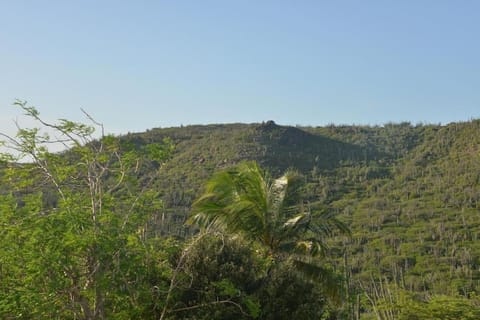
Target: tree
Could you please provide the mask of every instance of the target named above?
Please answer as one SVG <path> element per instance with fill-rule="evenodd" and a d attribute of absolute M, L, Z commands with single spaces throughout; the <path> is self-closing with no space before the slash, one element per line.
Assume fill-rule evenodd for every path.
<path fill-rule="evenodd" d="M 169 319 L 251 319 L 258 317 L 260 306 L 254 294 L 258 275 L 261 264 L 248 245 L 239 239 L 212 233 L 202 233 L 194 238 L 182 253 L 183 259 L 172 294 L 171 304 L 166 313 Z"/>
<path fill-rule="evenodd" d="M 273 319 L 277 320 L 286 319 L 318 319 L 326 312 L 326 299 L 319 286 L 312 282 L 305 281 L 297 272 L 293 272 L 294 266 L 287 263 L 280 265 L 272 270 L 268 277 L 263 277 L 263 268 L 268 259 L 255 253 L 255 248 L 248 242 L 238 237 L 211 232 L 202 234 L 194 244 L 188 248 L 188 254 L 185 258 L 176 286 L 167 319 Z"/>
<path fill-rule="evenodd" d="M 308 203 L 302 201 L 302 193 L 303 179 L 297 172 L 290 170 L 278 179 L 273 179 L 254 162 L 244 162 L 236 167 L 216 173 L 206 184 L 205 192 L 193 203 L 193 215 L 189 220 L 205 228 L 218 228 L 223 229 L 230 233 L 241 235 L 245 238 L 259 245 L 266 255 L 270 257 L 272 266 L 286 262 L 293 264 L 296 270 L 314 280 L 322 282 L 326 291 L 333 297 L 338 297 L 339 289 L 338 279 L 331 270 L 319 264 L 316 258 L 326 253 L 327 245 L 325 240 L 337 231 L 348 233 L 348 228 L 330 212 L 312 210 Z"/>
<path fill-rule="evenodd" d="M 3 145 L 14 152 L 2 152 L 3 165 L 1 171 L 0 242 L 7 245 L 0 247 L 0 317 L 5 318 L 36 318 L 41 319 L 64 318 L 89 319 L 154 317 L 161 309 L 160 291 L 167 283 L 169 269 L 159 241 L 148 237 L 145 226 L 161 205 L 157 194 L 148 189 L 149 184 L 155 177 L 155 171 L 149 176 L 138 176 L 142 167 L 154 168 L 166 160 L 171 148 L 167 143 L 142 148 L 124 144 L 121 139 L 104 134 L 103 127 L 87 114 L 93 125 L 88 125 L 61 119 L 55 124 L 43 120 L 36 108 L 29 106 L 24 102 L 18 101 L 14 104 L 39 124 L 38 128 L 28 129 L 20 128 L 15 138 L 2 133 Z M 62 145 L 67 149 L 60 153 L 49 153 L 48 146 L 53 143 Z M 95 138 L 95 128 L 101 128 L 100 137 Z"/>

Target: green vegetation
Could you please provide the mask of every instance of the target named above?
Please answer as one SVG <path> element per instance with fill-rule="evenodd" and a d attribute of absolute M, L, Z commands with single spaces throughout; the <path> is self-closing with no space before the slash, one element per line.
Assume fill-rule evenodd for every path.
<path fill-rule="evenodd" d="M 7 319 L 253 319 L 478 319 L 480 306 L 480 222 L 478 218 L 480 202 L 480 120 L 444 125 L 413 125 L 406 123 L 371 126 L 283 127 L 274 123 L 195 126 L 161 129 L 117 137 L 94 133 L 94 128 L 104 129 L 87 115 L 93 125 L 86 125 L 64 120 L 54 124 L 44 123 L 36 109 L 18 101 L 20 108 L 39 123 L 40 129 L 21 129 L 16 137 L 4 136 L 5 144 L 15 149 L 13 154 L 2 153 L 0 169 L 0 270 L 0 317 Z M 65 152 L 51 154 L 45 147 L 56 141 L 70 147 Z M 341 303 L 335 303 L 331 293 L 342 296 Z M 350 237 L 341 234 L 345 224 L 350 230 Z M 48 128 L 56 134 L 45 135 L 41 128 Z M 184 224 L 189 217 L 199 224 Z"/>
<path fill-rule="evenodd" d="M 38 111 L 19 101 L 18 106 L 41 125 L 53 130 L 54 139 L 36 129 L 20 129 L 15 138 L 7 137 L 9 144 L 16 152 L 3 167 L 0 223 L 2 227 L 0 234 L 0 309 L 1 318 L 45 319 L 58 318 L 98 319 L 109 318 L 137 318 L 154 317 L 161 305 L 158 292 L 152 291 L 152 286 L 165 287 L 169 269 L 165 261 L 162 242 L 148 236 L 146 226 L 151 218 L 147 213 L 158 208 L 160 204 L 157 196 L 147 185 L 154 177 L 154 172 L 148 177 L 137 178 L 140 166 L 154 168 L 153 162 L 167 160 L 156 153 L 142 152 L 125 148 L 119 139 L 109 136 L 103 136 L 98 140 L 93 140 L 94 127 L 63 120 L 55 124 L 46 123 L 40 117 Z M 46 145 L 59 142 L 71 147 L 65 154 L 53 154 L 47 151 Z M 31 162 L 17 163 L 11 161 L 26 158 Z"/>
<path fill-rule="evenodd" d="M 303 190 L 302 185 L 303 179 L 297 172 L 287 171 L 281 178 L 273 179 L 254 162 L 245 162 L 231 169 L 218 172 L 207 183 L 205 192 L 193 205 L 194 214 L 191 220 L 208 229 L 211 228 L 223 230 L 229 234 L 240 234 L 245 238 L 259 245 L 259 249 L 264 251 L 263 255 L 271 260 L 272 268 L 286 263 L 292 265 L 295 270 L 310 278 L 320 282 L 324 291 L 333 297 L 338 297 L 341 286 L 333 274 L 327 269 L 321 266 L 315 257 L 326 252 L 326 239 L 332 236 L 336 230 L 348 233 L 348 228 L 331 214 L 327 212 L 312 212 L 310 206 L 302 201 Z"/>

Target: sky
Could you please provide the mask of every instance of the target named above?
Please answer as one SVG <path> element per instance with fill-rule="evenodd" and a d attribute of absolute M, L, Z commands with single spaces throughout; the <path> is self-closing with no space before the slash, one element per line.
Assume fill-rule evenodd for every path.
<path fill-rule="evenodd" d="M 0 130 L 9 133 L 16 118 L 23 125 L 30 125 L 11 104 L 17 99 L 22 99 L 37 107 L 47 120 L 62 118 L 83 121 L 81 107 L 113 133 L 137 132 L 152 128 L 193 124 L 273 121 L 287 125 L 366 124 L 379 125 L 387 122 L 446 123 L 480 118 L 480 1 L 407 0 L 393 1 L 224 0 L 116 1 L 102 0 L 66 1 L 0 0 Z"/>

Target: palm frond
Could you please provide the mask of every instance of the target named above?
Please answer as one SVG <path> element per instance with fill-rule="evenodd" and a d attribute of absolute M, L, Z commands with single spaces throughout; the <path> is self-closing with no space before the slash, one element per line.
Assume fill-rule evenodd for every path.
<path fill-rule="evenodd" d="M 323 290 L 327 297 L 334 303 L 340 303 L 342 299 L 343 294 L 342 285 L 342 278 L 332 270 L 314 263 L 297 259 L 292 259 L 292 262 L 298 272 L 299 272 L 308 280 L 320 283 Z"/>

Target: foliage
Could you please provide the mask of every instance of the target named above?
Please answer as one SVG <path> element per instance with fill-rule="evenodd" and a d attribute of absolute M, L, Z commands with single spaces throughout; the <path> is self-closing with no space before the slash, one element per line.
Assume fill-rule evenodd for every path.
<path fill-rule="evenodd" d="M 348 228 L 331 214 L 324 212 L 312 212 L 307 204 L 303 203 L 301 199 L 303 178 L 294 171 L 288 171 L 281 178 L 273 179 L 254 162 L 244 162 L 236 167 L 216 173 L 207 184 L 205 192 L 193 205 L 194 214 L 190 220 L 204 227 L 222 229 L 233 234 L 240 234 L 246 239 L 258 243 L 272 261 L 273 265 L 288 261 L 300 272 L 311 279 L 322 283 L 326 292 L 332 297 L 338 298 L 340 286 L 334 274 L 320 265 L 315 257 L 319 254 L 324 254 L 326 247 L 326 238 L 332 236 L 335 231 L 348 232 Z"/>
<path fill-rule="evenodd" d="M 146 177 L 138 178 L 139 168 L 150 165 L 152 161 L 164 161 L 166 154 L 160 158 L 156 147 L 154 160 L 148 158 L 149 154 L 136 153 L 137 157 L 132 157 L 131 151 L 122 149 L 121 141 L 115 137 L 103 135 L 103 127 L 88 116 L 93 122 L 92 126 L 61 119 L 55 124 L 44 122 L 36 109 L 19 100 L 16 105 L 42 126 L 53 131 L 54 138 L 42 133 L 40 128 L 20 129 L 16 137 L 3 136 L 6 140 L 6 146 L 14 150 L 14 154 L 6 154 L 4 158 L 24 160 L 20 163 L 8 162 L 2 170 L 2 188 L 0 214 L 0 241 L 5 244 L 0 250 L 0 313 L 3 318 L 69 318 L 92 319 L 117 318 L 128 319 L 154 316 L 160 307 L 159 290 L 166 285 L 166 278 L 169 268 L 162 253 L 162 243 L 147 236 L 145 225 L 159 208 L 159 197 L 148 188 Z M 62 153 L 49 153 L 47 146 L 52 143 L 60 143 L 71 149 Z M 94 140 L 94 126 L 102 128 L 102 135 L 99 140 Z"/>
<path fill-rule="evenodd" d="M 316 282 L 308 281 L 298 273 L 295 266 L 290 263 L 285 263 L 272 270 L 268 277 L 264 279 L 263 285 L 257 294 L 260 298 L 261 304 L 261 312 L 260 319 L 267 319 L 276 320 L 285 319 L 320 319 L 326 312 L 328 305 L 322 285 Z"/>
<path fill-rule="evenodd" d="M 248 246 L 238 239 L 222 235 L 205 234 L 187 249 L 189 251 L 182 268 L 180 278 L 175 289 L 173 302 L 168 315 L 173 319 L 250 319 L 258 317 L 260 308 L 259 301 L 254 294 L 261 271 L 261 264 Z"/>
<path fill-rule="evenodd" d="M 480 300 L 474 296 L 468 298 L 460 296 L 435 295 L 431 296 L 423 294 L 416 294 L 398 287 L 398 286 L 387 281 L 380 281 L 373 284 L 373 288 L 370 293 L 365 294 L 372 304 L 373 310 L 377 319 L 423 320 L 446 319 L 461 319 L 470 320 L 479 319 L 480 315 Z"/>
<path fill-rule="evenodd" d="M 418 301 L 411 298 L 405 300 L 399 307 L 400 310 L 399 319 L 422 320 L 432 320 L 437 319 L 454 320 L 458 319 L 471 320 L 480 319 L 480 301 L 465 298 L 460 296 L 454 297 L 442 295 L 435 295 L 426 301 Z"/>
<path fill-rule="evenodd" d="M 172 319 L 304 319 L 317 319 L 326 311 L 326 300 L 321 285 L 307 280 L 299 275 L 292 263 L 284 263 L 266 273 L 269 263 L 268 258 L 258 255 L 258 249 L 238 237 L 215 233 L 209 233 L 201 236 L 200 240 L 187 248 L 189 252 L 181 269 L 180 279 L 176 284 L 168 317 Z"/>

